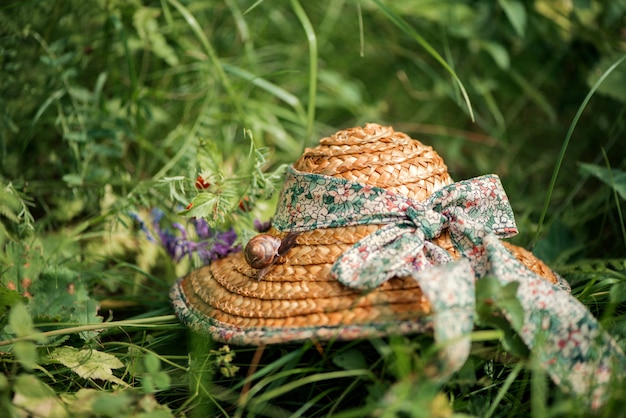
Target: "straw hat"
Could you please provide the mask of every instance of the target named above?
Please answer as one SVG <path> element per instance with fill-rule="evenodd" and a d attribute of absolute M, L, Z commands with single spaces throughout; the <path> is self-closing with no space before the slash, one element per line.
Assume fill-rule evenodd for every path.
<path fill-rule="evenodd" d="M 271 238 L 294 241 L 288 251 L 281 252 L 276 262 L 260 272 L 245 251 L 230 255 L 192 272 L 172 286 L 171 295 L 177 315 L 191 328 L 209 334 L 216 340 L 238 344 L 269 344 L 309 339 L 350 339 L 394 333 L 409 333 L 427 330 L 431 327 L 429 316 L 432 310 L 417 281 L 404 277 L 394 277 L 369 292 L 352 288 L 339 282 L 331 273 L 331 267 L 340 256 L 363 238 L 375 232 L 384 225 L 371 224 L 309 230 L 292 236 L 273 227 L 263 237 L 256 239 L 258 245 L 268 245 L 274 255 L 278 248 Z M 322 139 L 317 147 L 306 149 L 303 156 L 292 165 L 299 172 L 321 174 L 381 188 L 421 202 L 443 187 L 453 182 L 441 157 L 431 148 L 405 134 L 377 124 L 368 124 L 364 127 L 351 128 Z M 558 277 L 542 262 L 522 248 L 506 243 L 506 248 L 525 266 L 551 283 L 557 283 Z M 447 251 L 455 259 L 461 258 L 446 229 L 445 230 L 431 241 Z"/>

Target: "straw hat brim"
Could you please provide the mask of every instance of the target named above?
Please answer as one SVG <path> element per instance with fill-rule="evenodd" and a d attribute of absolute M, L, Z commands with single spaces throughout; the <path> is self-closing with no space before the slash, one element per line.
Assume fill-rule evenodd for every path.
<path fill-rule="evenodd" d="M 415 280 L 401 277 L 393 278 L 374 290 L 365 292 L 349 288 L 328 276 L 334 260 L 356 236 L 346 233 L 348 243 L 341 243 L 338 236 L 335 243 L 310 245 L 305 243 L 312 237 L 305 235 L 298 243 L 261 281 L 256 278 L 257 271 L 249 267 L 241 251 L 192 272 L 173 286 L 170 295 L 177 313 L 184 323 L 197 331 L 210 334 L 216 340 L 240 344 L 266 344 L 292 342 L 315 338 L 321 340 L 335 339 L 343 340 L 428 331 L 431 327 L 431 307 Z M 559 285 L 560 278 L 529 251 L 503 241 L 504 246 L 525 266 L 552 283 Z M 355 233 L 360 227 L 350 227 Z M 323 234 L 331 238 L 327 229 Z M 311 234 L 320 234 L 319 229 Z M 316 256 L 305 257 L 308 253 Z M 371 230 L 371 226 L 362 229 Z"/>

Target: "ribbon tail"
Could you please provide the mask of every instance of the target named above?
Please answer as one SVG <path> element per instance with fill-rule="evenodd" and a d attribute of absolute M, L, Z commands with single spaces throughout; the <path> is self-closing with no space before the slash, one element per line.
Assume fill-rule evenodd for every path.
<path fill-rule="evenodd" d="M 331 268 L 331 275 L 344 285 L 354 288 L 370 290 L 377 287 L 387 280 L 395 276 L 407 276 L 411 274 L 413 262 L 417 255 L 421 253 L 424 245 L 423 233 L 405 225 L 390 224 L 382 228 L 362 239 L 339 257 Z"/>
<path fill-rule="evenodd" d="M 529 270 L 516 259 L 501 243 L 494 235 L 487 235 L 484 240 L 489 265 L 488 273 L 504 283 L 515 281 L 520 283 L 517 294 L 524 311 L 524 318 L 522 328 L 516 330 L 526 345 L 534 352 L 543 368 L 548 372 L 554 382 L 566 390 L 581 395 L 589 395 L 592 409 L 600 407 L 603 403 L 607 394 L 608 385 L 612 378 L 623 377 L 626 365 L 626 357 L 621 349 L 608 333 L 604 332 L 595 317 L 578 300 L 558 286 L 553 285 Z"/>
<path fill-rule="evenodd" d="M 428 270 L 418 271 L 413 271 L 411 275 L 419 284 L 422 291 L 429 301 L 433 310 L 433 329 L 435 341 L 442 346 L 439 355 L 437 367 L 437 375 L 441 381 L 445 381 L 453 373 L 459 370 L 465 363 L 469 355 L 471 346 L 470 334 L 473 330 L 475 306 L 475 275 L 468 260 L 464 259 L 457 262 L 434 266 Z"/>

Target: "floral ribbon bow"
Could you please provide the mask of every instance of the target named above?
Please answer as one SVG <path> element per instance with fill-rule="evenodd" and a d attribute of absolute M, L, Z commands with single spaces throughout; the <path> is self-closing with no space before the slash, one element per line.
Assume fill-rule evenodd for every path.
<path fill-rule="evenodd" d="M 469 335 L 473 328 L 475 305 L 475 281 L 486 276 L 494 277 L 503 285 L 513 282 L 519 283 L 516 295 L 524 311 L 523 322 L 516 321 L 508 312 L 504 315 L 529 349 L 536 347 L 535 354 L 552 379 L 566 391 L 589 395 L 592 407 L 600 406 L 613 370 L 621 374 L 626 363 L 626 356 L 587 309 L 569 293 L 569 287 L 563 280 L 556 286 L 528 269 L 511 254 L 499 240 L 517 234 L 513 213 L 497 175 L 488 175 L 453 183 L 436 191 L 423 203 L 384 189 L 334 177 L 300 172 L 290 166 L 272 225 L 280 231 L 301 232 L 308 230 L 364 224 L 384 224 L 379 230 L 363 238 L 340 256 L 331 269 L 331 274 L 347 286 L 360 289 L 373 289 L 394 276 L 411 277 L 417 281 L 432 307 L 434 336 L 444 348 L 441 353 L 441 376 L 445 377 L 463 365 L 470 351 Z M 448 252 L 430 241 L 447 229 L 462 258 L 454 261 Z"/>

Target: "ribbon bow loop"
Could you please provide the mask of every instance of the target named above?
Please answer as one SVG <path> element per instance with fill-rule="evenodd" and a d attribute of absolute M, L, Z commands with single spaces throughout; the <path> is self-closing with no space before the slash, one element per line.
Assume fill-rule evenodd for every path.
<path fill-rule="evenodd" d="M 434 192 L 427 200 L 434 210 L 440 213 L 448 219 L 451 233 L 455 242 L 460 244 L 464 247 L 458 249 L 463 252 L 474 245 L 482 243 L 482 238 L 489 234 L 494 234 L 500 238 L 506 238 L 515 235 L 517 231 L 513 212 L 505 192 L 498 177 L 494 175 L 486 175 L 477 178 L 459 181 Z"/>
<path fill-rule="evenodd" d="M 397 276 L 409 275 L 416 265 L 425 263 L 430 264 L 423 255 L 423 249 L 425 242 L 424 232 L 409 222 L 387 225 L 377 231 L 362 239 L 339 257 L 331 269 L 331 274 L 346 286 L 362 289 L 373 289 L 392 277 Z"/>
<path fill-rule="evenodd" d="M 414 271 L 420 271 L 432 266 L 453 261 L 447 251 L 431 242 L 449 228 L 453 244 L 464 257 L 475 258 L 480 254 L 479 248 L 482 244 L 482 238 L 491 233 L 503 237 L 509 236 L 517 232 L 512 211 L 497 176 L 483 176 L 478 178 L 451 184 L 435 192 L 425 202 L 418 202 L 401 195 L 382 194 L 387 198 L 386 207 L 393 207 L 397 214 L 395 223 L 391 223 L 365 238 L 340 256 L 333 266 L 331 274 L 344 284 L 351 287 L 363 289 L 373 289 L 392 277 L 410 276 Z M 474 273 L 482 274 L 482 270 Z"/>

